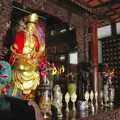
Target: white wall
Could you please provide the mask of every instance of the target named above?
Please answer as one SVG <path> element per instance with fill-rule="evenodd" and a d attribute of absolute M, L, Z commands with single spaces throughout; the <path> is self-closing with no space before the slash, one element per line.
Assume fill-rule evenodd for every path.
<path fill-rule="evenodd" d="M 116 23 L 116 30 L 117 34 L 120 34 L 120 22 Z"/>
<path fill-rule="evenodd" d="M 98 38 L 99 39 L 111 36 L 111 25 L 107 25 L 109 26 L 106 26 L 98 28 L 97 32 Z"/>

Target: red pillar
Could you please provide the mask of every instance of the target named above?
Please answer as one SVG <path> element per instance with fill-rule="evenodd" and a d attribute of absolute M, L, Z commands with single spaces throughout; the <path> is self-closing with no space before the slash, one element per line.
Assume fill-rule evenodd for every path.
<path fill-rule="evenodd" d="M 94 66 L 93 70 L 94 78 L 94 91 L 98 91 L 98 43 L 97 32 L 98 22 L 99 21 L 95 20 L 94 21 L 92 24 L 92 62 Z"/>

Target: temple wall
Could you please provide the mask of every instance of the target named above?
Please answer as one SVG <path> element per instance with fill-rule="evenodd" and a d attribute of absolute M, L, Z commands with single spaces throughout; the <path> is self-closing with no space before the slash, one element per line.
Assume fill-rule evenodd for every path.
<path fill-rule="evenodd" d="M 23 7 L 29 7 L 35 10 L 41 10 L 53 16 L 55 16 L 62 20 L 64 22 L 66 22 L 70 24 L 76 28 L 76 39 L 78 44 L 79 60 L 79 61 L 83 61 L 88 58 L 84 57 L 88 55 L 87 53 L 88 51 L 88 43 L 82 39 L 88 40 L 84 37 L 85 33 L 84 35 L 83 28 L 85 27 L 84 24 L 84 19 L 76 13 L 71 12 L 68 10 L 64 8 L 63 8 L 56 4 L 56 2 L 57 0 L 26 0 L 25 1 L 21 0 L 14 0 L 17 2 L 23 5 L 25 6 Z M 9 26 L 11 14 L 12 6 L 12 0 L 7 1 L 5 0 L 1 1 L 0 2 L 0 20 L 0 49 L 3 49 L 2 46 L 7 31 Z M 2 54 L 0 51 L 0 55 Z M 50 7 L 51 6 L 53 7 Z"/>
<path fill-rule="evenodd" d="M 12 8 L 12 0 L 6 0 L 8 1 L 4 0 L 1 0 L 0 3 L 0 60 L 2 58 L 7 50 L 8 49 L 4 48 L 4 44 L 3 46 L 5 38 L 7 32 L 10 25 L 11 12 Z"/>

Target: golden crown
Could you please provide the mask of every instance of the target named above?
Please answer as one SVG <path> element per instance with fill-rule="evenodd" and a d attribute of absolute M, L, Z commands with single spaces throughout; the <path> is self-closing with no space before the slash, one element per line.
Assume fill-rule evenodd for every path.
<path fill-rule="evenodd" d="M 28 20 L 28 22 L 32 22 L 35 23 L 39 20 L 39 16 L 35 13 L 31 13 L 33 14 L 29 15 Z"/>

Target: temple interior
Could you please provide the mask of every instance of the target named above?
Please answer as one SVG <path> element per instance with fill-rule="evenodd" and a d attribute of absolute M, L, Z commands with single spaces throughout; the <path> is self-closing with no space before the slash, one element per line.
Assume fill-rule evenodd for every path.
<path fill-rule="evenodd" d="M 120 44 L 120 0 L 46 0 L 20 0 L 6 1 L 0 1 L 0 68 L 0 120 L 119 120 L 120 118 Z"/>

